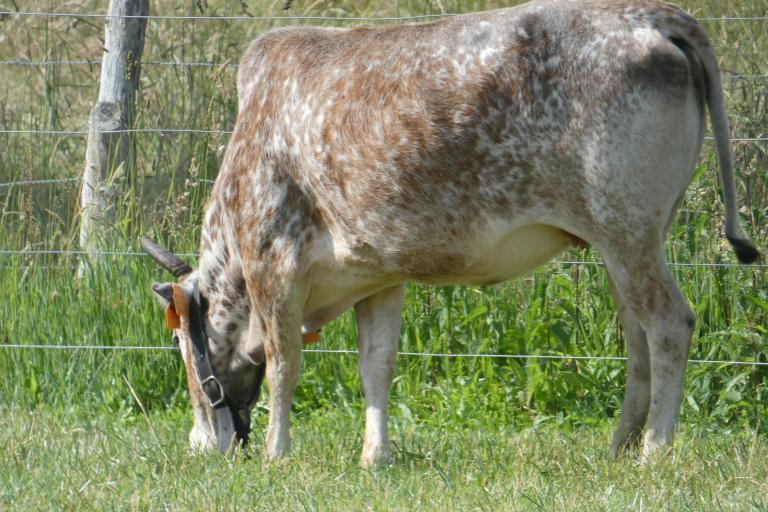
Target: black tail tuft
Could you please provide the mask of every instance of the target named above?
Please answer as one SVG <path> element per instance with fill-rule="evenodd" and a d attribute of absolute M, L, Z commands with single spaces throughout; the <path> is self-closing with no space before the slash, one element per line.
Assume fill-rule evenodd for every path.
<path fill-rule="evenodd" d="M 727 238 L 733 247 L 739 261 L 744 264 L 749 264 L 755 262 L 760 258 L 760 254 L 753 244 L 749 240 L 738 238 L 731 238 Z"/>

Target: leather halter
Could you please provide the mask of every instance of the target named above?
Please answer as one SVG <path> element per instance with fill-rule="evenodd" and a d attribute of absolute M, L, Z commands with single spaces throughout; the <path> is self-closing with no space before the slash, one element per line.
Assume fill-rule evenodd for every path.
<path fill-rule="evenodd" d="M 195 286 L 193 299 L 189 304 L 189 332 L 199 380 L 202 388 L 208 399 L 216 415 L 217 421 L 217 438 L 219 451 L 225 453 L 233 449 L 238 445 L 246 446 L 250 429 L 250 410 L 234 402 L 226 393 L 223 386 L 216 376 L 210 362 L 199 289 Z M 262 371 L 255 387 L 256 391 L 260 388 Z"/>
<path fill-rule="evenodd" d="M 169 328 L 176 329 L 180 327 L 179 315 L 187 316 L 189 325 L 189 335 L 200 385 L 216 415 L 216 431 L 219 452 L 226 453 L 238 446 L 246 447 L 250 430 L 250 411 L 247 404 L 251 404 L 256 399 L 262 383 L 265 372 L 266 363 L 253 363 L 257 370 L 256 381 L 251 395 L 244 406 L 234 401 L 227 394 L 221 382 L 217 377 L 210 362 L 202 302 L 199 289 L 195 283 L 191 300 L 185 301 L 187 311 L 177 311 L 178 306 L 170 305 L 166 310 L 166 320 Z M 318 342 L 320 338 L 320 330 L 302 333 L 304 345 Z"/>

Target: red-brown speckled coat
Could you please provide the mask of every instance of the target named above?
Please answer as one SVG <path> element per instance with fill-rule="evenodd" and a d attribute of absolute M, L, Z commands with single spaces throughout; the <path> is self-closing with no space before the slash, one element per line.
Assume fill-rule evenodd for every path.
<path fill-rule="evenodd" d="M 703 139 L 706 107 L 710 109 L 720 162 L 727 218 L 726 233 L 744 262 L 758 255 L 738 226 L 728 129 L 717 65 L 707 37 L 696 21 L 674 6 L 656 1 L 542 0 L 508 9 L 451 17 L 432 23 L 356 29 L 296 28 L 273 30 L 256 39 L 245 52 L 238 74 L 239 116 L 204 217 L 199 269 L 181 280 L 190 294 L 197 286 L 207 306 L 206 326 L 213 365 L 231 398 L 251 397 L 258 366 L 264 362 L 271 394 L 266 449 L 268 458 L 281 457 L 289 449 L 289 408 L 299 374 L 302 333 L 315 331 L 350 307 L 355 307 L 360 335 L 360 373 L 367 404 L 362 462 L 367 465 L 389 461 L 387 398 L 394 370 L 404 282 L 493 284 L 531 270 L 576 241 L 592 244 L 603 257 L 627 339 L 629 372 L 622 418 L 613 442 L 614 452 L 639 441 L 645 425 L 644 456 L 671 442 L 679 406 L 694 317 L 664 262 L 663 245 L 667 228 L 690 180 Z M 199 448 L 215 446 L 216 429 L 193 370 L 189 372 L 196 418 L 191 440 Z M 179 330 L 188 366 L 193 367 L 183 326 Z"/>

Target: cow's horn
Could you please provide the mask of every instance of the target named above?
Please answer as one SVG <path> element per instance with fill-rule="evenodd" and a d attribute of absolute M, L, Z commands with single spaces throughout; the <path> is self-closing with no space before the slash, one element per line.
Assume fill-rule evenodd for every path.
<path fill-rule="evenodd" d="M 141 237 L 140 243 L 145 252 L 149 255 L 163 267 L 172 273 L 177 278 L 181 277 L 194 271 L 189 265 L 180 258 L 166 249 L 159 246 L 147 238 Z"/>

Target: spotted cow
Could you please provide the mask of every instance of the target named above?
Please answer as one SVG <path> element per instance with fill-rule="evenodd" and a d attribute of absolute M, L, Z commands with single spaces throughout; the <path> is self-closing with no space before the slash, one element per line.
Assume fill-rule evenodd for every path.
<path fill-rule="evenodd" d="M 198 268 L 194 270 L 148 240 L 144 247 L 180 279 L 153 288 L 169 305 L 169 317 L 187 364 L 195 421 L 190 437 L 193 447 L 226 449 L 247 438 L 249 414 L 265 372 L 270 392 L 265 452 L 268 459 L 283 457 L 289 450 L 289 413 L 300 370 L 303 341 L 352 306 L 359 329 L 359 368 L 366 405 L 362 464 L 375 465 L 390 461 L 387 421 L 388 395 L 395 368 L 405 282 L 490 285 L 526 273 L 564 250 L 575 240 L 591 244 L 602 256 L 627 341 L 628 373 L 622 415 L 611 446 L 616 454 L 642 440 L 644 457 L 671 443 L 680 405 L 694 316 L 665 263 L 663 245 L 667 231 L 689 183 L 702 145 L 708 108 L 715 138 L 726 216 L 725 232 L 742 263 L 757 259 L 758 253 L 739 227 L 728 125 L 717 63 L 707 35 L 695 20 L 675 6 L 654 0 L 539 0 L 511 8 L 451 17 L 429 23 L 341 29 L 300 27 L 275 29 L 257 38 L 244 53 L 237 77 L 239 114 L 205 213 Z M 234 418 L 239 428 L 222 428 Z"/>

